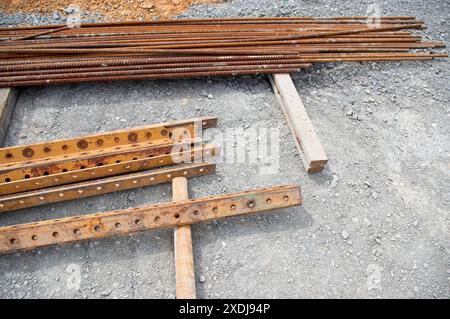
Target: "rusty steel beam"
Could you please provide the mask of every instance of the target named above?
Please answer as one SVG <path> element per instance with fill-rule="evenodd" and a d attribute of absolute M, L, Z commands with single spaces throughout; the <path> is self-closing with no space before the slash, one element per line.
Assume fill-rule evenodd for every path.
<path fill-rule="evenodd" d="M 152 155 L 148 156 L 148 150 L 135 153 L 133 153 L 134 158 L 125 161 L 121 155 L 114 156 L 109 165 L 106 161 L 100 161 L 101 166 L 94 161 L 93 163 L 87 160 L 78 160 L 74 167 L 78 167 L 77 169 L 66 170 L 66 163 L 41 167 L 34 167 L 30 169 L 23 169 L 1 175 L 1 180 L 9 180 L 9 182 L 0 183 L 0 195 L 7 195 L 73 183 L 129 173 L 190 161 L 197 163 L 214 156 L 218 154 L 219 149 L 212 145 L 207 145 L 193 146 L 189 144 L 176 144 L 175 147 L 181 151 L 176 153 L 172 153 L 173 145 L 169 148 L 165 147 L 171 153 L 154 156 Z M 27 176 L 36 176 L 29 178 L 23 178 L 24 174 Z M 150 149 L 150 153 L 155 150 Z"/>
<path fill-rule="evenodd" d="M 62 140 L 57 140 L 44 143 L 3 148 L 0 149 L 0 170 L 10 169 L 14 166 L 45 160 L 45 161 L 92 155 L 92 153 L 101 149 L 105 154 L 110 151 L 115 153 L 120 148 L 127 146 L 132 147 L 139 146 L 139 143 L 145 143 L 148 145 L 154 145 L 166 143 L 171 141 L 179 136 L 187 135 L 193 138 L 199 137 L 200 131 L 206 128 L 215 127 L 217 123 L 217 118 L 213 117 L 204 117 L 195 119 L 176 121 L 158 124 L 142 127 L 97 134 Z"/>
<path fill-rule="evenodd" d="M 186 225 L 223 218 L 301 205 L 302 201 L 300 187 L 296 185 L 285 185 L 268 188 L 233 194 L 222 195 L 183 201 L 152 205 L 146 207 L 64 218 L 56 220 L 50 220 L 27 224 L 0 227 L 0 253 L 6 253 L 85 240 L 133 233 L 145 230 Z"/>
<path fill-rule="evenodd" d="M 0 197 L 0 213 L 47 204 L 82 198 L 124 190 L 171 182 L 174 177 L 185 177 L 189 178 L 213 173 L 215 170 L 215 164 L 203 163 L 193 163 L 191 164 L 184 164 L 147 171 L 111 177 L 90 181 L 72 184 L 50 188 L 15 194 Z"/>
<path fill-rule="evenodd" d="M 187 138 L 186 141 L 181 141 L 177 142 L 171 141 L 163 144 L 146 146 L 145 144 L 137 144 L 133 147 L 124 146 L 109 152 L 105 152 L 103 148 L 77 157 L 63 158 L 57 157 L 50 160 L 41 160 L 33 162 L 10 166 L 6 169 L 0 170 L 0 183 L 8 183 L 21 180 L 28 180 L 35 177 L 48 176 L 60 173 L 70 172 L 108 165 L 141 160 L 147 158 L 152 158 L 163 155 L 170 155 L 173 151 L 177 151 L 181 149 L 186 150 L 201 144 L 201 139 L 192 140 Z M 165 166 L 163 160 L 161 166 Z"/>

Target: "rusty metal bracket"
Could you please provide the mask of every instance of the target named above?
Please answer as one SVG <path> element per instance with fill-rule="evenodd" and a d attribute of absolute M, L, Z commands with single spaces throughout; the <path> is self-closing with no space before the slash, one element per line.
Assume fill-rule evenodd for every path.
<path fill-rule="evenodd" d="M 212 145 L 205 145 L 195 146 L 177 143 L 166 146 L 159 146 L 146 149 L 108 156 L 109 157 L 81 159 L 68 163 L 55 164 L 28 168 L 11 171 L 0 175 L 0 180 L 8 179 L 8 182 L 0 183 L 0 195 L 7 195 L 61 185 L 135 172 L 179 163 L 183 160 L 187 159 L 197 162 L 214 156 L 219 152 L 218 148 Z M 177 153 L 172 153 L 175 145 L 178 150 L 187 150 Z"/>
<path fill-rule="evenodd" d="M 50 203 L 53 203 L 82 198 L 124 190 L 171 182 L 174 177 L 185 177 L 189 178 L 213 173 L 215 170 L 215 164 L 203 163 L 194 163 L 192 164 L 185 164 L 179 165 L 169 168 L 162 168 L 154 170 L 135 173 L 119 176 L 115 176 L 102 179 L 72 184 L 16 194 L 0 197 L 0 213 L 20 209 L 32 207 Z"/>
<path fill-rule="evenodd" d="M 192 224 L 204 221 L 289 207 L 301 205 L 302 201 L 300 187 L 296 185 L 285 185 L 233 194 L 222 195 L 162 204 L 151 205 L 146 207 L 123 210 L 51 220 L 34 223 L 10 226 L 0 228 L 0 253 L 5 253 L 90 239 L 94 239 L 111 236 L 128 234 L 150 229 L 169 227 Z"/>
<path fill-rule="evenodd" d="M 170 122 L 143 127 L 98 134 L 63 140 L 57 140 L 45 143 L 10 147 L 0 149 L 0 170 L 16 168 L 19 165 L 39 164 L 38 163 L 75 158 L 92 155 L 96 151 L 101 150 L 106 154 L 109 152 L 115 152 L 120 148 L 127 146 L 139 145 L 139 143 L 146 143 L 149 145 L 155 145 L 167 143 L 177 139 L 177 135 L 188 136 L 193 139 L 200 137 L 199 132 L 203 129 L 216 126 L 217 122 L 217 118 L 211 117 L 204 117 L 195 119 Z"/>

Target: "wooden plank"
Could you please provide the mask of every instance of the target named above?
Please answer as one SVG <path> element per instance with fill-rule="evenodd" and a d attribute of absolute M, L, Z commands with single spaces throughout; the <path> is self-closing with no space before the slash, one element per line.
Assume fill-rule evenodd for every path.
<path fill-rule="evenodd" d="M 192 237 L 190 225 L 184 225 L 175 228 L 174 233 L 175 266 L 176 270 L 176 299 L 195 299 L 196 295 L 194 263 L 192 244 Z M 173 201 L 175 202 L 189 200 L 188 191 L 188 183 L 186 178 L 182 177 L 173 178 L 172 184 L 173 194 Z"/>
<path fill-rule="evenodd" d="M 0 253 L 4 253 L 72 242 L 128 234 L 150 229 L 181 226 L 218 219 L 302 205 L 300 185 L 281 185 L 263 189 L 247 191 L 239 193 L 206 197 L 173 203 L 156 204 L 140 208 L 136 208 L 86 215 L 77 216 L 26 224 L 0 227 Z"/>
<path fill-rule="evenodd" d="M 292 80 L 289 74 L 273 74 L 270 78 L 273 88 L 292 134 L 298 149 L 304 165 L 308 173 L 315 173 L 323 170 L 328 160 L 327 156 L 304 106 Z"/>
<path fill-rule="evenodd" d="M 0 146 L 4 145 L 4 143 L 9 123 L 15 104 L 18 93 L 18 89 L 10 88 L 0 88 Z"/>

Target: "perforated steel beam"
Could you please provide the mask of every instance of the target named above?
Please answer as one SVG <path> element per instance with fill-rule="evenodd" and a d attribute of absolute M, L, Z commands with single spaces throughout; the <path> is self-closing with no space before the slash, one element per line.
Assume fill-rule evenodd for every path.
<path fill-rule="evenodd" d="M 198 162 L 216 155 L 219 149 L 212 145 L 205 145 L 193 146 L 190 144 L 171 144 L 170 145 L 154 147 L 147 149 L 108 156 L 75 160 L 70 162 L 70 166 L 65 162 L 19 169 L 0 174 L 0 180 L 6 180 L 6 182 L 0 183 L 0 195 L 6 195 L 51 187 L 84 181 L 129 173 L 180 163 L 180 159 L 187 159 Z M 175 147 L 182 152 L 172 153 Z"/>
<path fill-rule="evenodd" d="M 3 227 L 0 228 L 0 253 L 5 253 L 90 239 L 94 239 L 111 236 L 128 234 L 150 229 L 169 227 L 192 224 L 204 221 L 283 208 L 299 205 L 302 203 L 300 187 L 296 185 L 285 185 L 233 194 L 215 196 L 169 203 L 152 205 L 145 207 L 59 219 L 27 224 Z"/>
<path fill-rule="evenodd" d="M 140 147 L 141 143 L 146 143 L 147 145 L 157 145 L 171 142 L 177 140 L 179 135 L 188 135 L 193 139 L 198 138 L 200 130 L 203 129 L 216 126 L 218 118 L 210 117 L 201 118 L 163 123 L 144 127 L 129 129 L 62 140 L 57 140 L 44 143 L 10 147 L 0 149 L 0 170 L 8 170 L 25 165 L 44 163 L 51 161 L 66 160 L 83 156 L 95 155 L 99 152 L 106 154 L 120 150 L 125 147 Z"/>
<path fill-rule="evenodd" d="M 102 179 L 72 184 L 39 190 L 4 196 L 0 197 L 0 213 L 20 209 L 32 207 L 50 203 L 60 202 L 70 200 L 98 195 L 117 191 L 170 182 L 176 177 L 187 177 L 187 178 L 209 174 L 215 172 L 215 164 L 202 163 L 187 164 L 177 165 L 170 168 L 163 168 L 119 176 L 110 177 Z"/>

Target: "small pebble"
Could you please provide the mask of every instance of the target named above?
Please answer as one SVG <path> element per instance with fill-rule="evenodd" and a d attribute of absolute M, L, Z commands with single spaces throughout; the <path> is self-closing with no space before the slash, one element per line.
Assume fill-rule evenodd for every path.
<path fill-rule="evenodd" d="M 349 231 L 343 230 L 345 231 L 342 231 L 341 235 L 344 240 L 347 240 L 350 236 L 348 232 Z"/>

